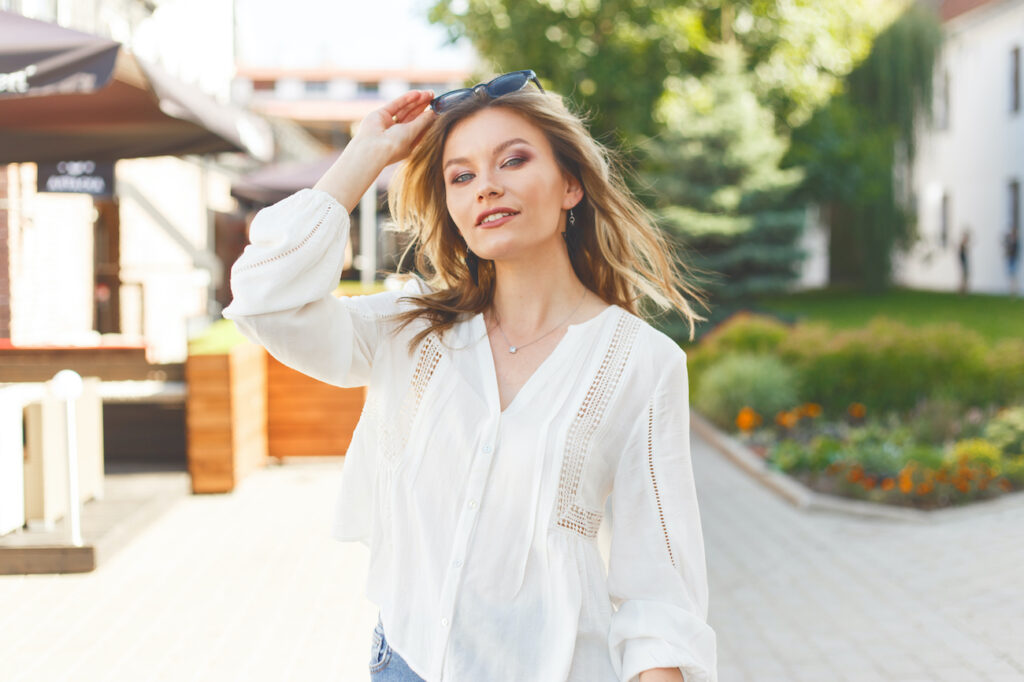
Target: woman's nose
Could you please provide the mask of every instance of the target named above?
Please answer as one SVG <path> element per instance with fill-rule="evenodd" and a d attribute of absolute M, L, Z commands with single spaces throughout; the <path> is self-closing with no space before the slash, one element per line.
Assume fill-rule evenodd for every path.
<path fill-rule="evenodd" d="M 481 176 L 477 191 L 478 199 L 484 199 L 488 197 L 499 196 L 503 193 L 499 185 L 495 182 L 489 176 L 485 177 Z"/>

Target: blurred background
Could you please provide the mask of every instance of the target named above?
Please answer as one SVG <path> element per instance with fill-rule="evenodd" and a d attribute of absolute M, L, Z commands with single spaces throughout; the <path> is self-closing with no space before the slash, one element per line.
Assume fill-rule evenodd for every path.
<path fill-rule="evenodd" d="M 954 578 L 973 588 L 959 603 L 980 604 L 985 617 L 946 612 L 896 632 L 912 651 L 943 645 L 914 639 L 917 625 L 979 647 L 942 665 L 900 649 L 853 656 L 839 625 L 830 646 L 807 647 L 810 633 L 749 612 L 786 636 L 761 647 L 729 609 L 755 598 L 734 586 L 756 584 L 773 596 L 783 588 L 749 566 L 755 557 L 804 585 L 812 581 L 771 548 L 731 541 L 753 520 L 782 514 L 803 548 L 838 570 L 838 553 L 867 551 L 881 575 L 905 575 L 915 558 L 895 548 L 915 545 L 936 562 L 955 540 L 1001 548 L 1000 522 L 1019 528 L 1024 469 L 1024 307 L 1020 241 L 1024 135 L 1021 95 L 1024 0 L 383 0 L 360 2 L 241 0 L 0 0 L 0 575 L 0 624 L 40 623 L 21 635 L 22 679 L 59 679 L 119 661 L 107 679 L 126 679 L 154 644 L 140 633 L 130 652 L 85 653 L 43 669 L 35 654 L 50 652 L 36 589 L 96 594 L 93 612 L 129 574 L 145 586 L 144 572 L 179 572 L 195 585 L 219 575 L 203 602 L 221 606 L 175 613 L 182 623 L 215 618 L 251 593 L 224 596 L 221 585 L 240 579 L 220 553 L 231 546 L 267 570 L 237 587 L 263 591 L 278 578 L 295 590 L 294 561 L 323 563 L 303 581 L 321 603 L 313 626 L 301 591 L 273 603 L 291 630 L 258 630 L 221 663 L 202 638 L 177 639 L 181 653 L 203 647 L 205 667 L 174 668 L 163 650 L 166 679 L 234 679 L 256 642 L 279 641 L 284 668 L 243 665 L 249 676 L 359 679 L 375 611 L 361 596 L 362 555 L 343 553 L 325 538 L 333 486 L 365 393 L 327 386 L 281 366 L 219 316 L 231 297 L 227 279 L 256 211 L 314 183 L 340 153 L 361 117 L 411 87 L 443 92 L 528 67 L 588 119 L 592 134 L 614 149 L 628 183 L 657 219 L 679 261 L 707 299 L 694 334 L 678 318 L 652 311 L 653 321 L 688 352 L 697 468 L 714 594 L 723 594 L 710 617 L 722 637 L 723 679 L 1024 679 L 1019 643 L 1024 622 L 996 606 L 1021 595 L 1021 588 L 982 586 L 981 567 L 958 564 L 917 596 L 937 599 Z M 353 213 L 350 254 L 337 295 L 381 292 L 405 245 L 388 227 L 388 167 Z M 256 489 L 273 508 L 274 550 L 259 533 L 239 530 L 260 505 Z M 798 510 L 829 508 L 840 520 L 806 525 Z M 987 558 L 990 571 L 1024 558 L 1019 547 Z M 836 621 L 854 622 L 864 600 L 851 595 Z M 321 636 L 309 657 L 296 653 L 314 630 Z M 66 368 L 83 378 L 79 384 L 51 381 Z M 826 540 L 851 529 L 865 544 Z M 189 569 L 165 553 L 187 550 Z M 97 582 L 42 583 L 78 575 Z M 863 589 L 882 594 L 893 587 L 885 581 Z M 786 608 L 815 612 L 808 603 L 788 602 Z M 846 678 L 828 663 L 843 659 Z"/>

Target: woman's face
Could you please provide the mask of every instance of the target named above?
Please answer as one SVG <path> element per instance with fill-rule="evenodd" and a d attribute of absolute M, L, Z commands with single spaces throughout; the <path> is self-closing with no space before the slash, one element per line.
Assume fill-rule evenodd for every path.
<path fill-rule="evenodd" d="M 471 250 L 481 258 L 499 261 L 534 259 L 548 249 L 565 247 L 560 234 L 564 225 L 565 211 L 577 204 L 583 196 L 579 183 L 562 172 L 542 131 L 517 112 L 493 106 L 480 111 L 456 124 L 449 134 L 443 151 L 442 164 L 448 211 Z"/>

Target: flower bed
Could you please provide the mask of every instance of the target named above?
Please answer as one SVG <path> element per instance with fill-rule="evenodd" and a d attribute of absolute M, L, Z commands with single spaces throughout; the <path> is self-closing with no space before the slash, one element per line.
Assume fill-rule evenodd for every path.
<path fill-rule="evenodd" d="M 1002 342 L 991 347 L 966 330 L 950 325 L 915 332 L 890 321 L 875 321 L 865 329 L 833 334 L 819 325 L 790 327 L 766 318 L 745 315 L 727 322 L 689 353 L 694 406 L 720 427 L 732 431 L 768 464 L 818 492 L 886 504 L 928 509 L 959 505 L 1024 489 L 1024 344 Z M 861 402 L 850 398 L 857 394 L 869 396 Z"/>

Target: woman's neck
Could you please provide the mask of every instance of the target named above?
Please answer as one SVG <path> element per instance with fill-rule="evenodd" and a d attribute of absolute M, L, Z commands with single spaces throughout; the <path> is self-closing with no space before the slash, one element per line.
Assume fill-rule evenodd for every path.
<path fill-rule="evenodd" d="M 491 321 L 499 321 L 505 333 L 518 338 L 528 338 L 537 333 L 542 333 L 563 322 L 570 323 L 582 308 L 581 303 L 590 295 L 573 270 L 567 254 L 564 250 L 547 249 L 545 256 L 495 262 L 496 284 L 490 312 Z"/>

